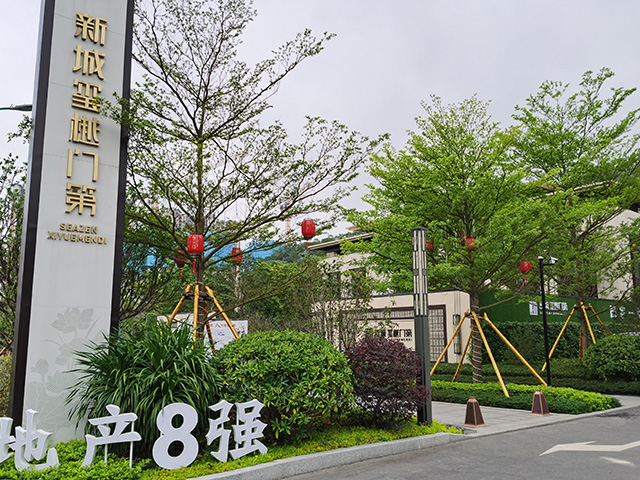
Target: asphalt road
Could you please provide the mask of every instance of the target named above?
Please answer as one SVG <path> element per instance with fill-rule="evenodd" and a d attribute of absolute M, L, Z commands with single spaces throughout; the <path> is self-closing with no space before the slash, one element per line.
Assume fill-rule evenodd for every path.
<path fill-rule="evenodd" d="M 640 480 L 640 406 L 621 412 L 612 412 L 568 422 L 514 432 L 476 438 L 443 446 L 428 448 L 415 452 L 382 458 L 291 477 L 290 480 L 317 480 L 321 479 L 350 480 L 374 480 L 379 479 L 408 480 L 426 479 L 469 480 L 560 480 L 564 479 L 577 480 Z"/>

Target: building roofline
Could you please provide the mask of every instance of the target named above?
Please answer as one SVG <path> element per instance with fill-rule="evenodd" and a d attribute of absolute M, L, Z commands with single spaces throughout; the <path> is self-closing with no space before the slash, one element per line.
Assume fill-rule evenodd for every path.
<path fill-rule="evenodd" d="M 347 241 L 354 242 L 365 241 L 369 240 L 373 238 L 373 233 L 364 233 L 360 234 L 320 243 L 309 246 L 309 251 L 313 250 L 329 252 L 334 251 L 339 253 L 341 244 Z"/>

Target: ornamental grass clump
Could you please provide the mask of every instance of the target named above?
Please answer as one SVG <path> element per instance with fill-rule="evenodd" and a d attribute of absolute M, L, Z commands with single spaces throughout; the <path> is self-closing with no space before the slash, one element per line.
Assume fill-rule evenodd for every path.
<path fill-rule="evenodd" d="M 338 418 L 345 408 L 351 406 L 353 389 L 347 358 L 327 341 L 312 334 L 288 330 L 280 331 L 254 332 L 235 340 L 216 353 L 215 362 L 226 383 L 224 398 L 231 402 L 245 402 L 255 398 L 264 404 L 261 413 L 261 420 L 267 424 L 264 443 L 282 442 L 300 437 L 314 429 L 318 429 Z"/>
<path fill-rule="evenodd" d="M 206 351 L 203 342 L 194 342 L 191 327 L 182 326 L 173 331 L 165 324 L 153 319 L 148 321 L 142 330 L 124 330 L 110 337 L 104 342 L 91 345 L 87 351 L 76 352 L 78 368 L 74 371 L 80 374 L 80 378 L 74 386 L 67 399 L 73 406 L 72 414 L 79 420 L 108 416 L 107 405 L 112 404 L 119 406 L 122 412 L 135 412 L 138 417 L 134 427 L 143 439 L 136 443 L 136 452 L 148 455 L 160 433 L 156 425 L 157 416 L 160 410 L 171 403 L 182 402 L 193 406 L 198 414 L 199 422 L 193 433 L 198 439 L 203 439 L 208 427 L 209 407 L 220 400 L 219 394 L 223 379 L 211 362 L 210 353 Z"/>
<path fill-rule="evenodd" d="M 427 398 L 424 386 L 419 385 L 418 380 L 421 370 L 420 356 L 415 352 L 410 350 L 401 342 L 378 336 L 368 336 L 346 351 L 354 377 L 354 386 L 356 398 L 356 406 L 360 409 L 359 413 L 362 421 L 379 426 L 387 426 L 407 421 L 413 416 L 418 408 L 423 405 Z"/>

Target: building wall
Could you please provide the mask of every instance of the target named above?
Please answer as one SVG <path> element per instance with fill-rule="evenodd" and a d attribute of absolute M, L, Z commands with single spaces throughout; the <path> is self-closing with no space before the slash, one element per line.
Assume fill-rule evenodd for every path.
<path fill-rule="evenodd" d="M 630 288 L 634 288 L 632 275 L 628 274 L 617 279 L 611 283 L 602 283 L 598 285 L 598 292 L 602 292 L 605 294 L 603 295 L 599 293 L 599 297 L 605 296 L 609 298 L 620 298 Z M 627 210 L 617 216 L 608 223 L 609 226 L 620 227 L 621 225 L 628 224 L 640 218 L 640 214 L 631 210 Z"/>
<path fill-rule="evenodd" d="M 440 356 L 455 330 L 457 323 L 455 318 L 462 319 L 466 311 L 470 309 L 470 300 L 467 294 L 460 291 L 443 291 L 441 292 L 429 292 L 428 297 L 430 312 L 430 320 L 431 358 L 433 362 Z M 385 319 L 389 320 L 394 324 L 385 329 L 385 337 L 403 342 L 409 349 L 415 349 L 415 340 L 413 309 L 413 295 L 409 293 L 390 295 L 377 295 L 372 298 L 371 304 L 374 314 L 383 319 L 371 321 L 373 325 Z M 446 357 L 443 361 L 451 363 L 459 363 L 461 356 L 461 352 L 470 334 L 470 322 L 467 318 L 463 324 L 458 334 L 447 351 Z M 454 353 L 454 346 L 458 353 Z"/>

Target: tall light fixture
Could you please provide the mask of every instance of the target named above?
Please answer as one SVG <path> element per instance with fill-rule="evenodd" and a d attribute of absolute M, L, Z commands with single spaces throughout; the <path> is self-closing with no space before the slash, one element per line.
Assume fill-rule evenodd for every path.
<path fill-rule="evenodd" d="M 432 425 L 432 419 L 430 363 L 429 320 L 427 272 L 427 249 L 426 228 L 413 228 L 412 233 L 413 267 L 413 288 L 414 318 L 415 344 L 416 352 L 420 355 L 422 364 L 421 385 L 425 388 L 427 395 L 426 401 L 418 410 L 418 423 Z"/>
<path fill-rule="evenodd" d="M 549 349 L 548 333 L 546 309 L 545 287 L 544 280 L 544 266 L 551 266 L 556 263 L 557 259 L 551 256 L 548 263 L 544 263 L 544 257 L 540 256 L 538 257 L 539 263 L 541 295 L 543 321 L 544 341 L 545 351 L 547 382 L 547 386 L 551 386 L 550 360 Z"/>

